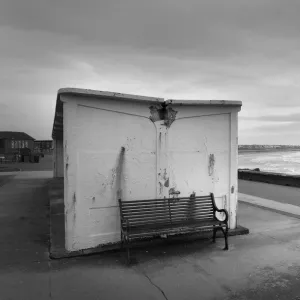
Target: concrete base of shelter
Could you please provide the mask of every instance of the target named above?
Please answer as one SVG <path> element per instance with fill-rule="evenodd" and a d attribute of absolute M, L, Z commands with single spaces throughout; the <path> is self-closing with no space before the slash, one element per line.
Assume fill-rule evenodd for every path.
<path fill-rule="evenodd" d="M 50 258 L 55 259 L 95 254 L 109 251 L 120 250 L 120 243 L 102 245 L 98 247 L 69 252 L 65 248 L 65 231 L 64 208 L 64 200 L 63 196 L 64 188 L 63 178 L 54 178 L 49 185 L 50 218 Z M 173 235 L 169 238 L 147 238 L 135 241 L 132 243 L 132 247 L 136 248 L 159 245 L 166 243 L 181 243 L 198 240 L 206 240 L 212 238 L 212 230 L 208 231 L 190 234 L 183 234 Z M 249 230 L 246 228 L 238 225 L 236 229 L 229 230 L 228 236 L 243 235 L 248 234 Z M 221 232 L 217 232 L 217 238 L 223 238 L 223 234 Z M 229 243 L 230 245 L 230 238 Z"/>

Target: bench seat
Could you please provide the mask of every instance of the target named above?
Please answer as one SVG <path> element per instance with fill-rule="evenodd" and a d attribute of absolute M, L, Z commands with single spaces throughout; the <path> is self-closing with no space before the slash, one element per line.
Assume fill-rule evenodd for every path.
<path fill-rule="evenodd" d="M 151 236 L 167 235 L 205 231 L 213 230 L 213 240 L 215 243 L 216 231 L 220 230 L 223 232 L 225 240 L 225 250 L 228 250 L 227 234 L 228 232 L 228 212 L 224 209 L 218 209 L 215 203 L 214 196 L 212 193 L 209 195 L 196 197 L 194 194 L 189 197 L 174 198 L 154 199 L 144 200 L 124 201 L 119 198 L 119 203 L 121 223 L 121 242 L 126 244 L 128 259 L 128 263 L 130 260 L 130 254 L 129 247 L 132 239 Z M 216 213 L 223 213 L 224 218 L 220 220 Z"/>
<path fill-rule="evenodd" d="M 130 227 L 130 234 L 133 235 L 144 234 L 148 233 L 151 234 L 155 233 L 160 234 L 165 234 L 169 232 L 181 230 L 182 228 L 182 231 L 194 231 L 200 229 L 205 230 L 204 226 L 205 227 L 209 227 L 205 229 L 207 230 L 211 230 L 212 229 L 214 225 L 219 225 L 219 222 L 215 220 L 202 220 L 204 221 L 199 220 L 201 221 L 196 221 L 182 222 L 166 224 L 152 223 L 142 226 L 134 227 Z M 225 227 L 225 224 L 222 225 Z"/>

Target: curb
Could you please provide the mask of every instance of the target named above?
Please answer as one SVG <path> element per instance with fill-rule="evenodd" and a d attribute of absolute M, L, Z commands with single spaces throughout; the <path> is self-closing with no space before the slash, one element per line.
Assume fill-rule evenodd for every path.
<path fill-rule="evenodd" d="M 285 212 L 285 211 L 272 208 L 262 205 L 254 203 L 249 202 L 247 201 L 239 200 L 239 202 L 247 205 L 259 208 L 270 211 L 280 214 L 295 218 L 300 219 L 300 215 L 291 213 L 289 212 Z"/>
<path fill-rule="evenodd" d="M 239 193 L 238 198 L 238 202 L 241 203 L 255 207 L 274 212 L 280 214 L 295 218 L 300 219 L 300 206 L 284 203 L 272 200 L 262 198 L 246 194 Z"/>

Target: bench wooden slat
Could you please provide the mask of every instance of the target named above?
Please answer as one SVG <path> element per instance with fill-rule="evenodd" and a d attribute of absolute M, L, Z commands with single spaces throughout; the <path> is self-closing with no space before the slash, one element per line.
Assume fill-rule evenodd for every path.
<path fill-rule="evenodd" d="M 213 212 L 209 214 L 202 214 L 201 212 L 197 214 L 186 214 L 176 215 L 171 217 L 168 215 L 163 215 L 148 217 L 144 217 L 130 218 L 126 219 L 128 220 L 130 224 L 132 224 L 136 222 L 149 222 L 161 219 L 161 220 L 170 221 L 180 220 L 191 219 L 198 219 L 200 220 L 206 218 L 214 218 L 214 216 Z"/>
<path fill-rule="evenodd" d="M 185 216 L 190 214 L 197 215 L 214 215 L 214 211 L 212 209 L 208 209 L 206 210 L 195 210 L 173 211 L 169 212 L 169 211 L 160 212 L 156 212 L 155 215 L 151 214 L 139 214 L 139 213 L 123 215 L 124 218 L 129 220 L 133 219 L 131 220 L 142 218 L 150 218 L 150 219 L 155 217 L 162 216 L 174 217 L 179 216 Z"/>
<path fill-rule="evenodd" d="M 213 229 L 213 240 L 215 240 L 215 235 L 217 230 L 222 229 L 225 237 L 225 249 L 228 249 L 227 239 L 228 223 L 227 225 L 228 213 L 226 210 L 219 210 L 216 206 L 213 194 L 206 196 L 175 198 L 123 201 L 120 198 L 119 204 L 121 219 L 121 225 L 122 229 L 121 234 L 122 241 L 126 242 L 127 247 L 128 261 L 129 259 L 129 241 L 134 237 L 140 237 L 151 235 L 159 235 L 163 233 L 170 234 L 175 234 L 179 232 L 193 232 Z M 216 219 L 216 211 L 225 212 L 225 217 L 224 221 Z"/>
<path fill-rule="evenodd" d="M 137 202 L 141 203 L 148 202 L 161 202 L 170 200 L 171 201 L 177 201 L 175 200 L 180 199 L 180 201 L 187 200 L 203 200 L 207 199 L 211 201 L 211 197 L 209 196 L 198 196 L 193 198 L 189 197 L 171 198 L 161 198 L 145 200 L 126 200 L 122 201 L 122 204 L 126 205 L 127 204 L 133 204 Z"/>
<path fill-rule="evenodd" d="M 122 211 L 123 215 L 139 214 L 144 215 L 142 214 L 153 213 L 161 213 L 167 211 L 177 212 L 178 211 L 185 211 L 192 208 L 194 210 L 208 210 L 212 209 L 212 205 L 172 205 L 170 208 L 166 205 L 167 206 L 155 207 L 145 209 L 141 207 L 138 208 L 138 207 L 130 209 L 126 209 Z"/>
<path fill-rule="evenodd" d="M 183 203 L 211 203 L 212 200 L 210 199 L 191 199 L 189 198 L 185 200 L 179 199 L 181 200 L 176 200 L 176 198 L 174 199 L 169 200 L 167 199 L 162 199 L 162 201 L 149 201 L 151 200 L 143 201 L 133 201 L 132 203 L 122 202 L 122 207 L 132 207 L 137 206 L 158 205 L 162 205 L 170 203 L 170 204 Z"/>
<path fill-rule="evenodd" d="M 212 220 L 203 220 L 203 222 L 199 223 L 187 223 L 183 224 L 179 222 L 177 223 L 164 223 L 158 224 L 158 226 L 155 224 L 142 224 L 138 226 L 130 228 L 130 233 L 137 231 L 144 232 L 148 230 L 157 230 L 158 232 L 164 229 L 172 230 L 180 228 L 184 229 L 190 227 L 190 230 L 195 230 L 195 228 L 199 228 L 205 226 L 211 226 L 218 225 Z"/>
<path fill-rule="evenodd" d="M 138 224 L 155 224 L 160 222 L 163 223 L 171 223 L 182 222 L 182 223 L 194 220 L 196 221 L 196 220 L 200 221 L 206 219 L 214 220 L 212 219 L 214 219 L 212 215 L 210 216 L 202 216 L 201 218 L 193 217 L 187 217 L 181 216 L 183 217 L 171 219 L 166 217 L 166 218 L 161 217 L 159 218 L 146 219 L 132 220 L 129 221 L 129 226 L 138 226 Z"/>
<path fill-rule="evenodd" d="M 142 216 L 128 217 L 124 217 L 124 219 L 129 221 L 130 223 L 135 222 L 139 220 L 149 220 L 151 221 L 153 219 L 167 219 L 165 218 L 172 220 L 186 218 L 198 218 L 209 217 L 214 218 L 214 214 L 213 211 L 209 211 L 211 212 L 204 212 L 206 213 L 198 212 L 187 212 L 174 215 L 166 214 L 161 214 L 153 216 Z"/>
<path fill-rule="evenodd" d="M 157 205 L 157 206 L 161 205 L 170 204 L 174 205 L 180 203 L 212 203 L 212 201 L 211 199 L 207 199 L 199 200 L 190 199 L 188 200 L 179 200 L 175 201 L 175 200 L 153 201 L 149 201 L 143 202 L 135 201 L 135 203 L 129 203 L 131 204 L 123 203 L 122 202 L 122 207 L 131 207 L 140 206 L 144 206 L 151 205 L 149 206 Z"/>
<path fill-rule="evenodd" d="M 133 200 L 127 201 L 129 200 L 123 200 L 122 203 L 125 204 L 143 203 L 152 202 L 165 202 L 171 201 L 169 202 L 185 201 L 189 201 L 193 200 L 196 201 L 200 201 L 211 200 L 210 196 L 206 196 L 204 197 L 193 197 L 175 198 L 177 197 L 169 198 L 152 199 L 144 200 Z"/>
<path fill-rule="evenodd" d="M 213 220 L 206 219 L 206 220 L 199 221 L 195 221 L 185 222 L 184 223 L 180 222 L 175 223 L 171 224 L 171 223 L 166 224 L 160 223 L 162 224 L 153 224 L 155 223 L 145 225 L 141 225 L 136 227 L 133 227 L 130 229 L 131 233 L 136 231 L 146 231 L 147 229 L 151 230 L 155 230 L 156 228 L 159 232 L 162 229 L 172 229 L 173 227 L 177 229 L 178 228 L 182 227 L 183 228 L 187 227 L 198 228 L 204 226 L 212 226 L 217 224 L 217 221 Z"/>
<path fill-rule="evenodd" d="M 201 218 L 201 216 L 214 216 L 214 211 L 212 210 L 208 210 L 210 211 L 203 211 L 205 212 L 199 211 L 186 211 L 175 213 L 169 213 L 167 212 L 163 213 L 159 213 L 155 214 L 155 216 L 149 214 L 145 215 L 137 215 L 139 214 L 128 216 L 130 215 L 124 216 L 123 217 L 123 218 L 129 220 L 130 222 L 135 220 L 144 219 L 158 218 L 161 217 L 165 218 L 166 217 L 172 219 L 180 218 L 185 217 L 191 217 L 189 216 L 197 217 Z"/>
<path fill-rule="evenodd" d="M 141 209 L 153 208 L 157 209 L 161 208 L 166 207 L 169 205 L 176 207 L 187 206 L 212 206 L 211 200 L 206 202 L 186 202 L 168 203 L 158 203 L 160 204 L 152 203 L 147 203 L 140 205 L 139 204 L 133 205 L 127 205 L 123 206 L 122 204 L 122 211 L 124 211 L 132 209 Z"/>

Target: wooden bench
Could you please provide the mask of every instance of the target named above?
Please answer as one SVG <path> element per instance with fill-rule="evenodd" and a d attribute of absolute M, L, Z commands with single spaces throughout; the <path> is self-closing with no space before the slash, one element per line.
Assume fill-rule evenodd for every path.
<path fill-rule="evenodd" d="M 215 243 L 216 233 L 219 229 L 223 232 L 225 240 L 225 246 L 224 250 L 228 250 L 228 242 L 227 238 L 228 232 L 228 212 L 224 209 L 218 209 L 216 205 L 213 193 L 209 195 L 197 197 L 193 195 L 189 197 L 171 198 L 143 200 L 125 201 L 119 199 L 119 203 L 121 224 L 121 237 L 122 247 L 126 244 L 128 263 L 130 262 L 130 243 L 133 239 L 151 236 L 155 236 L 196 232 L 208 230 L 213 230 L 213 241 Z M 224 220 L 218 219 L 216 212 L 225 214 Z"/>

